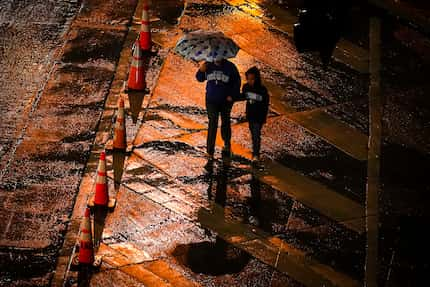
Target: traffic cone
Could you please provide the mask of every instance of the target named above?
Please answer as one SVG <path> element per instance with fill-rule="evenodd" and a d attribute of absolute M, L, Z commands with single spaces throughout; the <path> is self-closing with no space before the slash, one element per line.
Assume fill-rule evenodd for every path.
<path fill-rule="evenodd" d="M 133 56 L 131 65 L 129 73 L 128 84 L 128 89 L 133 90 L 140 91 L 144 91 L 146 87 L 145 74 L 142 51 L 139 42 L 138 38 L 134 43 L 133 50 Z"/>
<path fill-rule="evenodd" d="M 144 0 L 141 23 L 141 30 L 139 36 L 140 46 L 143 51 L 149 51 L 151 48 L 152 43 L 151 42 L 151 34 L 149 24 L 150 24 L 149 17 L 149 5 L 147 0 Z"/>
<path fill-rule="evenodd" d="M 92 233 L 90 219 L 90 209 L 86 208 L 84 216 L 82 221 L 80 238 L 79 259 L 79 264 L 83 264 L 92 265 L 94 262 L 94 254 L 92 238 Z"/>
<path fill-rule="evenodd" d="M 118 108 L 115 127 L 114 128 L 113 149 L 116 150 L 125 151 L 127 147 L 126 134 L 125 118 L 124 105 L 124 101 L 122 97 L 120 97 L 118 104 Z"/>
<path fill-rule="evenodd" d="M 107 181 L 106 176 L 106 157 L 105 152 L 101 152 L 100 158 L 97 171 L 96 182 L 94 201 L 94 205 L 103 206 L 107 206 L 109 202 L 109 198 Z"/>

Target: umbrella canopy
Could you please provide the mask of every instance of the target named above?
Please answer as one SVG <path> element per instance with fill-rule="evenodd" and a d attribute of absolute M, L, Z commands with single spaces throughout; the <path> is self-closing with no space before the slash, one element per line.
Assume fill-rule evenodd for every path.
<path fill-rule="evenodd" d="M 175 48 L 175 52 L 187 59 L 197 61 L 205 61 L 212 62 L 223 59 L 235 57 L 239 51 L 239 47 L 231 39 L 226 37 L 222 32 L 209 32 L 200 30 L 198 31 L 190 32 L 179 40 Z"/>

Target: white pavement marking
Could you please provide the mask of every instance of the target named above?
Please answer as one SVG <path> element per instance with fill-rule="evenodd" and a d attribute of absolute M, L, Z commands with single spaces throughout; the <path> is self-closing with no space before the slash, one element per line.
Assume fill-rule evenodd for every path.
<path fill-rule="evenodd" d="M 10 228 L 12 220 L 15 214 L 13 211 L 9 219 L 7 224 L 6 225 L 5 231 L 4 231 L 3 235 L 3 239 L 7 238 L 6 237 L 6 235 Z"/>

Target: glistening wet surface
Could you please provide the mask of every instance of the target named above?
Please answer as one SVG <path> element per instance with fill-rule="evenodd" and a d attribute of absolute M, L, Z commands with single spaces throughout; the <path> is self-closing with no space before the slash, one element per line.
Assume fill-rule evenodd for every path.
<path fill-rule="evenodd" d="M 104 102 L 112 77 L 116 59 L 124 37 L 124 33 L 91 29 L 76 29 L 68 35 L 69 22 L 78 11 L 79 1 L 3 1 L 1 26 L 5 33 L 1 43 L 3 72 L 0 81 L 6 80 L 2 94 L 9 96 L 1 98 L 6 126 L 2 127 L 1 171 L 2 205 L 0 211 L 3 225 L 1 240 L 0 284 L 42 286 L 47 286 L 53 275 L 52 271 L 62 242 L 84 166 L 88 157 L 91 143 L 95 136 L 95 129 L 104 106 Z M 60 57 L 64 44 L 66 56 Z M 60 62 L 61 60 L 73 62 L 79 65 Z"/>
<path fill-rule="evenodd" d="M 188 145 L 181 143 L 156 141 L 148 143 L 136 150 L 140 154 L 153 165 L 163 170 L 157 172 L 164 174 L 157 178 L 164 179 L 151 186 L 160 190 L 162 194 L 158 192 L 153 195 L 153 191 L 145 185 L 150 183 L 157 171 L 153 169 L 149 173 L 145 170 L 131 169 L 133 176 L 143 179 L 144 185 L 140 187 L 138 182 L 130 182 L 134 190 L 139 191 L 159 202 L 166 204 L 172 200 L 183 201 L 195 209 L 191 214 L 191 219 L 201 205 L 210 209 L 210 202 L 215 203 L 222 207 L 224 219 L 234 222 L 239 222 L 253 225 L 273 235 L 277 235 L 293 246 L 305 252 L 322 263 L 333 267 L 359 280 L 363 274 L 362 265 L 364 258 L 364 238 L 339 224 L 324 217 L 297 202 L 285 193 L 274 189 L 268 185 L 262 183 L 243 169 L 245 161 L 233 158 L 229 163 L 217 160 L 211 167 L 207 165 L 202 153 Z M 202 249 L 204 256 L 211 256 L 214 246 L 203 244 L 195 246 L 188 246 L 191 250 L 195 248 Z M 184 264 L 193 270 L 196 268 L 195 258 L 190 262 L 182 258 Z M 212 267 L 218 273 L 222 261 L 219 257 Z M 180 191 L 175 181 L 185 188 Z M 164 172 L 168 174 L 167 178 Z"/>

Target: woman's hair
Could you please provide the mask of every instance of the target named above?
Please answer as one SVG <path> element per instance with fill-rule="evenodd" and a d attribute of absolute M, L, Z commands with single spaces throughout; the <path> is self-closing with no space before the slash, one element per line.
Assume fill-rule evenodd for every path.
<path fill-rule="evenodd" d="M 249 76 L 247 75 L 252 74 L 255 76 L 255 85 L 257 86 L 261 86 L 262 84 L 261 77 L 259 69 L 255 66 L 246 71 L 245 76 Z"/>

